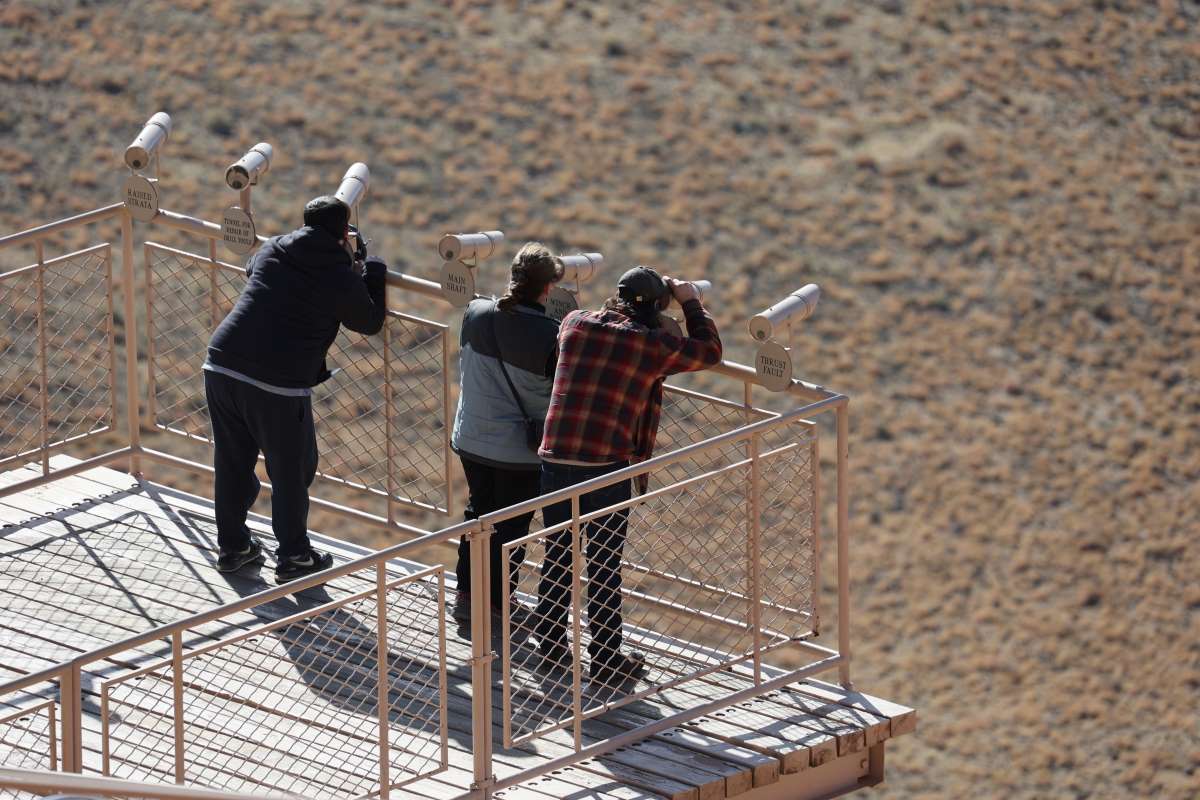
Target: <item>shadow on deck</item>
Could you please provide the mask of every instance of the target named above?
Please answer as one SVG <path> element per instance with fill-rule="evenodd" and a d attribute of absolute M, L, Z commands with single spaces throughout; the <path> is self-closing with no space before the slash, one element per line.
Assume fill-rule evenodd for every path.
<path fill-rule="evenodd" d="M 387 752 L 392 784 L 411 780 L 398 795 L 447 799 L 468 792 L 472 778 L 470 642 L 440 627 L 446 601 L 421 565 L 397 561 L 389 563 L 386 692 L 379 691 L 379 609 L 374 574 L 355 573 L 196 627 L 184 639 L 182 695 L 186 691 L 186 781 L 241 792 L 281 790 L 311 797 L 352 797 L 378 790 L 380 752 Z M 270 565 L 227 576 L 216 571 L 216 532 L 209 501 L 100 468 L 0 499 L 0 594 L 6 613 L 0 623 L 0 682 L 13 679 L 272 587 Z M 508 798 L 769 798 L 826 796 L 867 785 L 882 771 L 883 742 L 915 728 L 914 711 L 814 680 L 751 699 L 610 753 L 496 793 Z M 84 705 L 84 771 L 148 781 L 173 783 L 176 769 L 170 641 L 156 641 L 95 662 L 82 673 Z M 723 670 L 650 696 L 583 723 L 584 745 L 621 734 L 753 684 L 740 672 Z M 32 713 L 5 723 L 3 715 L 58 696 L 57 687 L 49 684 L 0 699 L 0 765 L 32 766 L 48 746 L 48 719 Z M 561 731 L 518 749 L 495 749 L 495 772 L 499 778 L 575 751 L 572 735 Z M 316 537 L 342 563 L 366 552 L 336 540 Z M 381 747 L 377 738 L 381 699 L 387 702 L 388 741 Z M 250 526 L 270 550 L 269 521 L 253 516 Z M 37 473 L 29 467 L 0 475 L 1 486 Z M 492 697 L 498 742 L 502 708 L 498 690 Z"/>

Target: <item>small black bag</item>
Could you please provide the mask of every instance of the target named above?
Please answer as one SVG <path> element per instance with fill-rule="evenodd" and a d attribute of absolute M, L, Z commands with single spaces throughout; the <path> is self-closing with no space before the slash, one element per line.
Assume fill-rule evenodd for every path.
<path fill-rule="evenodd" d="M 530 450 L 537 454 L 540 447 L 544 432 L 544 422 L 540 422 L 527 417 L 525 420 L 526 443 Z"/>
<path fill-rule="evenodd" d="M 499 312 L 498 302 L 493 305 L 493 315 L 491 319 L 491 326 L 497 350 L 499 365 L 515 402 L 524 420 L 526 446 L 536 454 L 540 447 L 544 431 L 544 420 L 535 420 L 529 417 L 525 410 L 518 393 L 505 367 L 500 346 L 495 323 L 496 316 Z"/>

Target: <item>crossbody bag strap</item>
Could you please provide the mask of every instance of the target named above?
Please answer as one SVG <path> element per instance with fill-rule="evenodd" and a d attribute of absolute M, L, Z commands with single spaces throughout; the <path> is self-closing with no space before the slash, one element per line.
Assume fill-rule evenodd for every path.
<path fill-rule="evenodd" d="M 499 366 L 507 384 L 521 414 L 527 422 L 531 422 L 531 419 L 525 410 L 518 393 L 508 373 L 504 363 L 500 342 L 496 325 L 496 316 L 499 312 L 498 305 L 498 300 L 493 305 L 493 313 L 491 317 L 491 327 L 497 351 Z"/>

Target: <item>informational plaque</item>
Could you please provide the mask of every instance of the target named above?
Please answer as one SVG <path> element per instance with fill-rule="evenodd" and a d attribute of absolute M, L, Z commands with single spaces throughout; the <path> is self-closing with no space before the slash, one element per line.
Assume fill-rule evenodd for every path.
<path fill-rule="evenodd" d="M 232 206 L 225 209 L 221 225 L 223 241 L 230 250 L 236 254 L 243 255 L 251 251 L 258 244 L 254 222 L 250 213 L 237 206 Z"/>
<path fill-rule="evenodd" d="M 472 269 L 457 261 L 445 262 L 442 277 L 442 289 L 445 299 L 456 307 L 466 307 L 475 296 L 475 281 Z"/>
<path fill-rule="evenodd" d="M 763 386 L 773 391 L 782 391 L 788 388 L 792 379 L 792 362 L 789 350 L 773 340 L 763 344 L 758 348 L 755 360 L 755 370 Z"/>
<path fill-rule="evenodd" d="M 152 221 L 159 214 L 159 199 L 156 186 L 157 180 L 146 178 L 137 174 L 129 176 L 124 185 L 124 202 L 133 219 L 142 222 Z"/>
<path fill-rule="evenodd" d="M 553 318 L 561 321 L 569 312 L 578 309 L 577 294 L 558 285 L 551 287 L 547 301 L 547 314 Z"/>

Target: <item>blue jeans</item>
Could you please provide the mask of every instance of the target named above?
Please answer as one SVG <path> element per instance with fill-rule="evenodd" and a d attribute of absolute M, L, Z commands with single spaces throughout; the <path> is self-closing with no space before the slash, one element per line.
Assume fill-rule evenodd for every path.
<path fill-rule="evenodd" d="M 588 651 L 593 664 L 611 663 L 619 654 L 622 643 L 621 586 L 620 568 L 628 521 L 628 508 L 589 521 L 582 530 L 588 582 L 587 607 L 589 628 L 591 635 Z M 545 559 L 541 574 L 535 631 L 542 654 L 559 660 L 567 646 L 567 627 L 570 602 L 572 562 L 570 527 L 547 537 Z M 627 462 L 592 467 L 573 466 L 542 461 L 542 494 L 571 486 L 626 467 Z M 584 514 L 631 499 L 631 482 L 625 480 L 580 496 L 580 513 Z M 543 508 L 543 523 L 549 527 L 571 519 L 570 501 L 563 501 Z"/>

